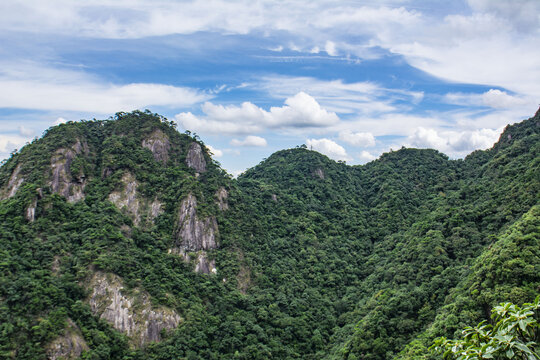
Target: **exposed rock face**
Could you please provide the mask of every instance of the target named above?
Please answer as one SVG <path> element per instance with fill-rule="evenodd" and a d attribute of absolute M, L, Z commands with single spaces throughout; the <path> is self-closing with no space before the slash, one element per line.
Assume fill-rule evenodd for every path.
<path fill-rule="evenodd" d="M 216 273 L 215 261 L 209 259 L 206 251 L 218 248 L 217 239 L 218 227 L 215 217 L 208 217 L 202 220 L 198 218 L 196 210 L 197 204 L 196 198 L 190 193 L 180 206 L 178 225 L 175 235 L 176 241 L 175 247 L 169 251 L 175 254 L 181 255 L 184 261 L 189 263 L 192 259 L 188 253 L 197 252 L 196 258 L 195 271 L 201 273 Z"/>
<path fill-rule="evenodd" d="M 137 346 L 142 346 L 151 342 L 157 342 L 161 340 L 160 332 L 164 329 L 171 330 L 177 327 L 182 318 L 172 309 L 161 307 L 153 309 L 151 306 L 150 297 L 147 293 L 138 289 L 133 289 L 128 292 L 124 289 L 121 278 L 116 275 L 108 273 L 97 272 L 94 276 L 90 283 L 92 291 L 89 301 L 90 306 L 93 313 L 108 322 L 116 329 L 126 334 L 131 340 L 132 345 Z"/>
<path fill-rule="evenodd" d="M 177 230 L 175 235 L 177 242 L 179 248 L 188 252 L 192 251 L 209 250 L 217 248 L 216 236 L 218 229 L 215 217 L 209 217 L 202 220 L 198 218 L 196 209 L 197 205 L 197 199 L 190 193 L 180 206 Z"/>
<path fill-rule="evenodd" d="M 120 191 L 114 191 L 109 195 L 108 199 L 120 209 L 126 208 L 127 211 L 131 216 L 136 227 L 140 222 L 140 218 L 141 218 L 139 210 L 140 206 L 140 202 L 137 196 L 137 191 L 138 184 L 133 174 L 128 172 L 123 175 L 122 179 L 122 183 L 125 187 Z"/>
<path fill-rule="evenodd" d="M 196 142 L 194 142 L 190 145 L 186 159 L 186 163 L 188 167 L 195 169 L 197 173 L 202 173 L 206 171 L 206 163 L 203 152 L 201 146 Z"/>
<path fill-rule="evenodd" d="M 149 215 L 151 223 L 157 216 L 158 216 L 163 213 L 162 204 L 161 202 L 156 199 L 151 203 L 150 208 L 150 213 Z"/>
<path fill-rule="evenodd" d="M 226 189 L 224 187 L 220 187 L 220 189 L 216 192 L 216 196 L 218 200 L 218 206 L 221 211 L 228 210 L 228 205 L 227 201 L 228 197 L 228 193 Z"/>
<path fill-rule="evenodd" d="M 2 199 L 10 198 L 14 196 L 24 181 L 24 179 L 20 174 L 21 168 L 21 164 L 18 164 L 14 170 L 8 181 L 7 187 L 6 188 L 3 192 Z"/>
<path fill-rule="evenodd" d="M 70 168 L 74 158 L 79 154 L 83 153 L 88 153 L 88 149 L 87 145 L 78 140 L 71 148 L 61 148 L 56 151 L 51 160 L 52 178 L 50 184 L 53 193 L 57 193 L 67 198 L 68 202 L 75 202 L 84 198 L 84 194 L 83 191 L 86 184 L 86 179 L 84 174 L 78 174 L 77 179 L 73 179 Z"/>
<path fill-rule="evenodd" d="M 26 210 L 25 218 L 29 221 L 32 222 L 35 220 L 35 212 L 37 205 L 37 199 L 35 199 L 32 203 Z"/>
<path fill-rule="evenodd" d="M 322 169 L 320 168 L 318 168 L 314 170 L 314 175 L 318 177 L 323 180 L 325 179 L 325 175 Z"/>
<path fill-rule="evenodd" d="M 142 146 L 149 149 L 152 153 L 155 160 L 163 163 L 167 163 L 169 156 L 170 142 L 168 137 L 159 128 L 153 132 L 142 142 Z"/>
<path fill-rule="evenodd" d="M 139 184 L 132 173 L 126 172 L 123 176 L 121 181 L 122 185 L 122 189 L 112 192 L 107 199 L 112 202 L 120 210 L 125 209 L 132 219 L 135 226 L 141 225 L 141 223 L 148 222 L 152 223 L 156 217 L 163 213 L 162 203 L 156 199 L 151 203 L 146 199 L 140 197 L 137 193 L 137 188 Z"/>
<path fill-rule="evenodd" d="M 215 264 L 215 260 L 209 260 L 207 256 L 206 252 L 202 251 L 198 253 L 197 262 L 195 266 L 195 272 L 207 274 L 216 274 L 217 270 Z"/>
<path fill-rule="evenodd" d="M 271 195 L 272 201 L 277 202 L 278 200 L 277 195 L 275 194 L 273 194 Z"/>
<path fill-rule="evenodd" d="M 251 272 L 249 268 L 245 262 L 245 260 L 243 252 L 239 251 L 238 254 L 238 260 L 240 264 L 240 270 L 237 276 L 237 288 L 244 294 L 246 294 L 251 284 Z"/>
<path fill-rule="evenodd" d="M 81 355 L 83 351 L 89 350 L 89 348 L 85 341 L 79 328 L 72 320 L 68 318 L 65 334 L 52 341 L 47 347 L 46 354 L 47 352 L 47 358 L 51 360 L 64 359 L 78 359 Z"/>

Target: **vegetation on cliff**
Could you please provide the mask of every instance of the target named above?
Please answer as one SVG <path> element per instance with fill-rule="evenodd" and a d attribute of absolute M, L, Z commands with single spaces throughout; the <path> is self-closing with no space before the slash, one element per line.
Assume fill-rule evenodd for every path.
<path fill-rule="evenodd" d="M 178 133 L 170 121 L 149 112 L 118 113 L 115 119 L 66 123 L 48 130 L 43 137 L 13 154 L 0 170 L 0 358 L 49 359 L 54 344 L 67 344 L 87 359 L 288 359 L 356 359 L 427 358 L 434 337 L 455 337 L 463 327 L 490 318 L 490 308 L 507 300 L 519 305 L 533 301 L 540 290 L 540 156 L 540 115 L 508 127 L 491 150 L 474 152 L 463 160 L 451 160 L 435 150 L 405 149 L 391 152 L 364 166 L 349 166 L 302 147 L 277 152 L 234 180 L 211 157 L 199 137 Z M 100 304 L 91 305 L 94 275 L 103 274 L 122 282 L 121 300 L 127 314 L 116 316 L 113 296 L 100 291 Z M 148 313 L 167 313 L 176 329 L 147 321 Z M 138 340 L 113 320 L 132 315 Z M 78 334 L 65 341 L 67 331 Z M 79 354 L 56 352 L 72 358 Z"/>

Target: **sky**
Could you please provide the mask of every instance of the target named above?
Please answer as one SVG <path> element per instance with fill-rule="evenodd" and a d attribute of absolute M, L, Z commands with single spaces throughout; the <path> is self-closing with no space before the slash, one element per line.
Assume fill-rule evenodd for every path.
<path fill-rule="evenodd" d="M 106 119 L 118 112 L 148 109 L 176 122 L 178 130 L 196 132 L 227 171 L 235 176 L 279 150 L 303 144 L 332 158 L 352 164 L 363 164 L 379 157 L 382 153 L 405 147 L 434 148 L 453 158 L 462 158 L 472 151 L 491 147 L 505 126 L 533 116 L 540 102 L 540 0 L 396 0 L 372 1 L 199 0 L 194 1 L 128 0 L 5 0 L 0 3 L 0 159 L 8 158 L 11 153 L 58 123 L 86 119 Z"/>

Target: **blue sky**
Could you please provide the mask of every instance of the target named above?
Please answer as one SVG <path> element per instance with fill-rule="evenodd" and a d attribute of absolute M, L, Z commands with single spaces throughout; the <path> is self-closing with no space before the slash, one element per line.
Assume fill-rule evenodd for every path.
<path fill-rule="evenodd" d="M 237 174 L 278 150 L 302 144 L 349 164 L 362 164 L 400 146 L 436 148 L 453 158 L 463 157 L 475 149 L 489 148 L 506 125 L 532 116 L 540 103 L 540 1 L 532 0 L 409 1 L 405 0 L 373 1 L 140 1 L 67 1 L 7 0 L 0 3 L 0 158 L 4 158 L 49 127 L 63 121 L 95 118 L 104 119 L 120 111 L 149 109 L 177 122 L 179 131 L 187 129 L 198 134 L 229 173 Z"/>

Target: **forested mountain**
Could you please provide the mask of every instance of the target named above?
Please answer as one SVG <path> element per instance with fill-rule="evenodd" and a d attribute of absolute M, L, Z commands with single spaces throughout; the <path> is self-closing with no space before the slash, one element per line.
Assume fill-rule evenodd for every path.
<path fill-rule="evenodd" d="M 436 336 L 453 336 L 458 330 L 488 318 L 491 307 L 506 300 L 519 304 L 532 301 L 540 292 L 540 111 L 530 119 L 507 127 L 492 149 L 472 153 L 463 160 L 453 160 L 434 150 L 406 149 L 390 152 L 363 166 L 349 166 L 301 146 L 275 153 L 234 180 L 221 168 L 198 137 L 176 131 L 173 123 L 153 113 L 118 113 L 114 120 L 70 122 L 51 128 L 41 137 L 12 155 L 0 169 L 0 358 L 29 359 L 83 358 L 88 359 L 414 359 L 435 357 L 427 350 Z"/>

